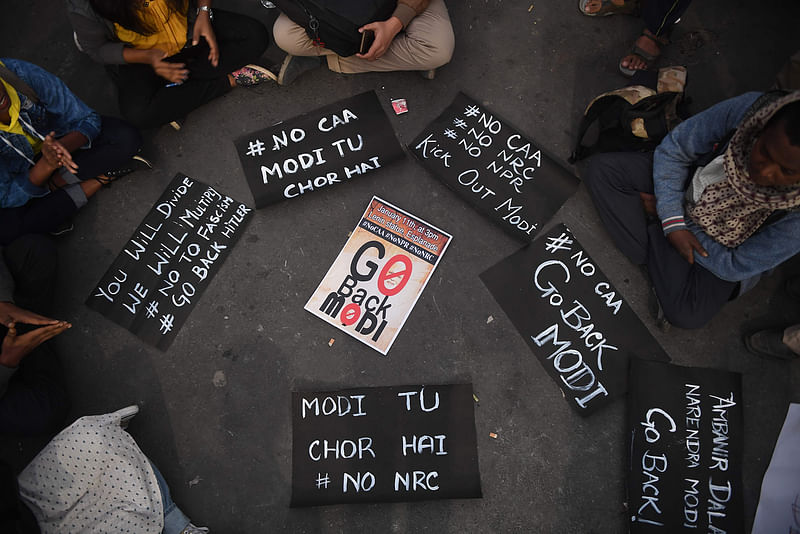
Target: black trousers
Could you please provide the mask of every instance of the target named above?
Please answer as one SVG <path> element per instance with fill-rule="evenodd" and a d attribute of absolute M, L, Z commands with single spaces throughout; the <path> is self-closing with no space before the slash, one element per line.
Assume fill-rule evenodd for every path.
<path fill-rule="evenodd" d="M 231 88 L 227 75 L 241 67 L 257 60 L 269 45 L 269 33 L 261 22 L 247 16 L 214 9 L 214 19 L 212 23 L 220 51 L 218 67 L 214 67 L 207 61 L 207 52 L 188 62 L 189 79 L 181 85 L 166 87 L 170 83 L 156 74 L 150 65 L 142 64 L 114 65 L 106 68 L 117 87 L 121 112 L 130 122 L 142 128 L 156 127 L 181 118 L 202 105 L 228 92 Z M 203 40 L 202 46 L 207 46 Z"/>
<path fill-rule="evenodd" d="M 33 435 L 59 430 L 70 407 L 65 385 L 63 370 L 51 340 L 44 343 L 25 356 L 10 380 L 5 393 L 0 399 L 0 434 Z M 3 250 L 3 256 L 15 282 L 15 303 L 20 307 L 47 316 L 51 314 L 57 271 L 57 255 L 55 246 L 51 238 L 41 235 L 29 235 L 16 240 Z M 0 336 L 5 337 L 7 329 L 0 325 Z M 17 329 L 21 335 L 24 331 L 21 327 Z"/>
<path fill-rule="evenodd" d="M 664 235 L 659 220 L 649 221 L 644 211 L 639 192 L 653 194 L 652 153 L 605 153 L 596 155 L 589 159 L 587 170 L 583 179 L 591 196 L 599 215 L 616 246 L 635 264 L 647 266 L 656 294 L 660 301 L 666 318 L 675 326 L 692 329 L 704 326 L 738 291 L 739 284 L 722 280 L 697 263 L 689 264 L 672 246 Z"/>
<path fill-rule="evenodd" d="M 100 133 L 89 148 L 76 151 L 73 155 L 73 159 L 79 166 L 77 177 L 82 181 L 125 166 L 141 147 L 142 141 L 139 131 L 127 122 L 117 118 L 102 116 L 101 121 L 101 129 Z M 43 197 L 32 199 L 22 207 L 0 209 L 0 246 L 6 246 L 22 235 L 52 232 L 75 214 L 78 208 L 73 199 L 63 190 L 59 189 Z"/>
<path fill-rule="evenodd" d="M 688 7 L 692 0 L 642 0 L 642 18 L 645 23 L 646 28 L 655 35 L 659 37 L 669 37 L 673 27 L 677 20 L 681 17 Z"/>

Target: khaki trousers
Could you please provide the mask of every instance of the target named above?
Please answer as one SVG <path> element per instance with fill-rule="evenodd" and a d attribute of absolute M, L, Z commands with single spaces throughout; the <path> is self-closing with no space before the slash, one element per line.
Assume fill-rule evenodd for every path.
<path fill-rule="evenodd" d="M 277 18 L 273 28 L 273 34 L 276 44 L 287 53 L 296 56 L 326 56 L 329 70 L 341 73 L 355 73 L 385 71 L 403 71 L 412 70 L 425 71 L 438 68 L 450 61 L 454 49 L 455 39 L 448 12 L 443 0 L 432 0 L 428 8 L 410 22 L 406 28 L 397 35 L 385 54 L 377 60 L 369 61 L 353 56 L 341 57 L 326 48 L 315 46 L 302 27 L 290 20 L 286 15 L 282 14 Z"/>

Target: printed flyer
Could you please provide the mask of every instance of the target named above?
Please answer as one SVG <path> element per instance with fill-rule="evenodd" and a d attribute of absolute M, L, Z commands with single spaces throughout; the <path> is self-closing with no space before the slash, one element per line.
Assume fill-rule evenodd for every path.
<path fill-rule="evenodd" d="M 377 197 L 373 197 L 356 228 L 318 287 L 306 304 L 305 309 L 385 355 L 391 346 L 452 239 L 451 235 Z"/>

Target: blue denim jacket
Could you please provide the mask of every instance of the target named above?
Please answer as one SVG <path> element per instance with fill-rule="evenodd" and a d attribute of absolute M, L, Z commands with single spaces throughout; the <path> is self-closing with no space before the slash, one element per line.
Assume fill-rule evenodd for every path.
<path fill-rule="evenodd" d="M 76 130 L 86 136 L 89 141 L 85 148 L 89 147 L 100 131 L 100 116 L 75 96 L 59 78 L 33 64 L 20 60 L 1 58 L 2 63 L 30 86 L 37 94 L 39 102 L 35 104 L 20 92 L 20 116 L 43 136 L 54 130 L 57 138 Z M 5 142 L 0 139 L 0 207 L 4 208 L 22 206 L 32 198 L 44 196 L 49 192 L 46 188 L 34 186 L 29 179 L 30 162 Z M 0 135 L 31 160 L 35 159 L 32 147 L 24 135 L 0 131 Z"/>
<path fill-rule="evenodd" d="M 777 266 L 800 251 L 800 212 L 792 211 L 777 221 L 762 228 L 737 247 L 729 248 L 717 242 L 690 220 L 684 218 L 685 194 L 691 180 L 690 171 L 700 157 L 713 151 L 742 120 L 747 111 L 762 93 L 751 92 L 719 103 L 685 121 L 669 133 L 655 151 L 653 168 L 654 186 L 658 214 L 661 221 L 684 220 L 684 224 L 671 224 L 665 233 L 680 229 L 690 229 L 708 253 L 708 258 L 695 253 L 695 261 L 721 279 L 734 282 L 741 282 L 740 294 L 753 287 L 763 273 Z"/>

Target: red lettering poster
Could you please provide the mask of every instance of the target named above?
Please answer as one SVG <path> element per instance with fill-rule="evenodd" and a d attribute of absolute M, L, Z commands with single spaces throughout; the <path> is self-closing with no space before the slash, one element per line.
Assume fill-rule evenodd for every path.
<path fill-rule="evenodd" d="M 357 226 L 320 284 L 306 304 L 305 309 L 385 355 L 393 343 L 450 242 L 452 236 L 421 219 L 378 198 L 373 197 Z"/>

